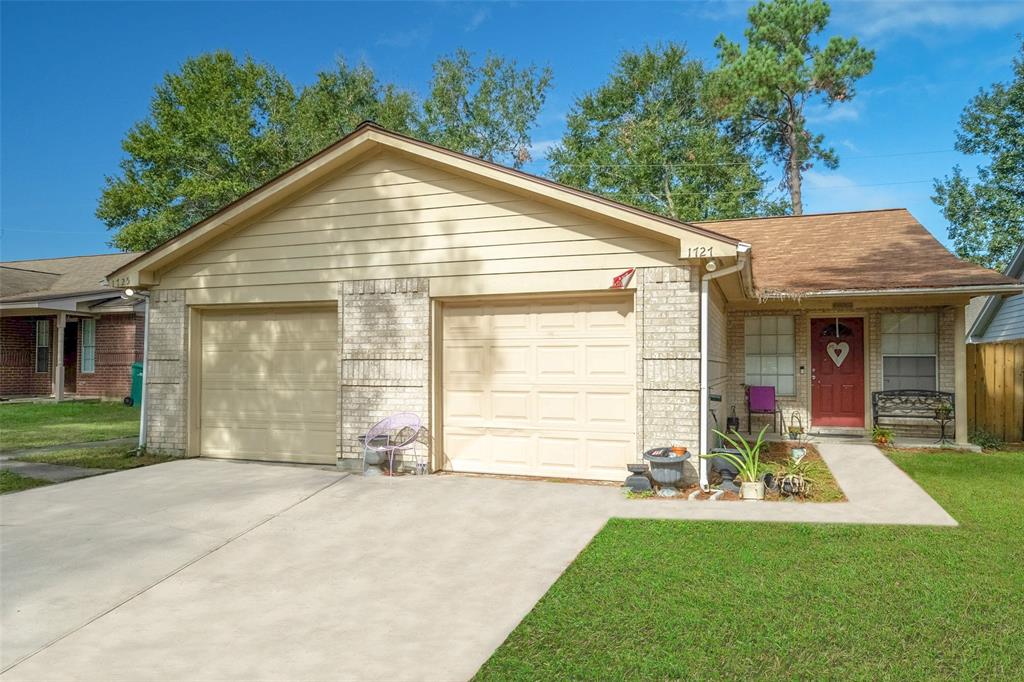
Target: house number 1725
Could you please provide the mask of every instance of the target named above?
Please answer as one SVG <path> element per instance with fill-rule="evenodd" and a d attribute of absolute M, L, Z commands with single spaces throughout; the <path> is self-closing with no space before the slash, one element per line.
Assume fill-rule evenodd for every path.
<path fill-rule="evenodd" d="M 713 256 L 713 247 L 700 246 L 696 247 L 687 247 L 687 258 L 705 258 Z"/>

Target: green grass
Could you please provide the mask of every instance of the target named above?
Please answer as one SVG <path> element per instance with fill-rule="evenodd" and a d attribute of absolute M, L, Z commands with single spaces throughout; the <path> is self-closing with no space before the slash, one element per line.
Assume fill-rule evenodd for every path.
<path fill-rule="evenodd" d="M 138 434 L 139 408 L 129 408 L 118 402 L 65 402 L 61 403 L 20 403 L 0 405 L 0 452 L 28 448 L 96 441 L 130 436 Z"/>
<path fill-rule="evenodd" d="M 135 456 L 129 454 L 130 450 L 123 447 L 109 448 L 100 447 L 69 449 L 18 458 L 23 461 L 92 468 L 124 470 L 171 461 L 174 457 L 149 454 Z"/>
<path fill-rule="evenodd" d="M 0 472 L 0 494 L 3 494 L 20 491 L 42 486 L 49 485 L 50 481 L 23 476 L 11 471 L 4 470 Z"/>
<path fill-rule="evenodd" d="M 611 520 L 476 675 L 478 679 L 710 679 L 714 678 L 903 680 L 962 679 L 1024 679 L 1020 660 L 1024 647 L 1024 520 L 1020 495 L 1024 487 L 1024 453 L 896 453 L 891 456 L 962 524 L 956 528 Z"/>

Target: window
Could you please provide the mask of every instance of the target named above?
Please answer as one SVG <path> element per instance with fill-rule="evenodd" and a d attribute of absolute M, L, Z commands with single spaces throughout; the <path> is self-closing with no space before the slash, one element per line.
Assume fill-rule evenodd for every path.
<path fill-rule="evenodd" d="M 95 373 L 95 368 L 96 340 L 95 341 L 96 321 L 93 319 L 84 319 L 81 326 L 82 336 L 81 372 L 86 373 Z"/>
<path fill-rule="evenodd" d="M 36 373 L 46 373 L 50 371 L 50 325 L 49 320 L 36 320 L 36 339 L 35 343 L 36 351 Z"/>
<path fill-rule="evenodd" d="M 745 320 L 745 384 L 752 386 L 774 386 L 778 395 L 795 395 L 795 381 L 794 322 L 792 316 L 747 316 Z"/>
<path fill-rule="evenodd" d="M 882 326 L 881 347 L 883 363 L 883 390 L 915 389 L 935 390 L 937 386 L 937 315 L 933 313 L 882 314 Z"/>

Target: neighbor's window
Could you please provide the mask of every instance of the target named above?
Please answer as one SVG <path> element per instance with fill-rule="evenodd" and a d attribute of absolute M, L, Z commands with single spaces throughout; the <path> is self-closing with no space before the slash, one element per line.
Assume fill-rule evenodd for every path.
<path fill-rule="evenodd" d="M 82 346 L 81 369 L 82 373 L 95 373 L 95 366 L 96 340 L 95 338 L 96 322 L 94 319 L 84 319 L 82 322 Z"/>
<path fill-rule="evenodd" d="M 45 373 L 49 371 L 50 367 L 50 325 L 49 320 L 36 320 L 36 373 Z"/>
<path fill-rule="evenodd" d="M 792 316 L 747 316 L 745 320 L 745 383 L 750 386 L 774 386 L 778 395 L 795 395 L 795 377 L 794 320 Z"/>
<path fill-rule="evenodd" d="M 881 349 L 883 362 L 883 390 L 909 389 L 935 390 L 937 386 L 937 313 L 899 313 L 882 315 Z"/>

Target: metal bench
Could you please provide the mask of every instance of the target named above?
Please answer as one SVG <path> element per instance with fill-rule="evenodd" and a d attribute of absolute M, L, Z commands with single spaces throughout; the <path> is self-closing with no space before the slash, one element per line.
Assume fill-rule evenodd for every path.
<path fill-rule="evenodd" d="M 947 424 L 955 419 L 955 407 L 954 393 L 919 389 L 903 389 L 872 392 L 872 404 L 873 424 L 881 426 L 881 419 L 911 419 L 928 420 L 936 423 L 940 428 L 940 436 L 939 443 L 948 443 L 945 432 Z"/>

